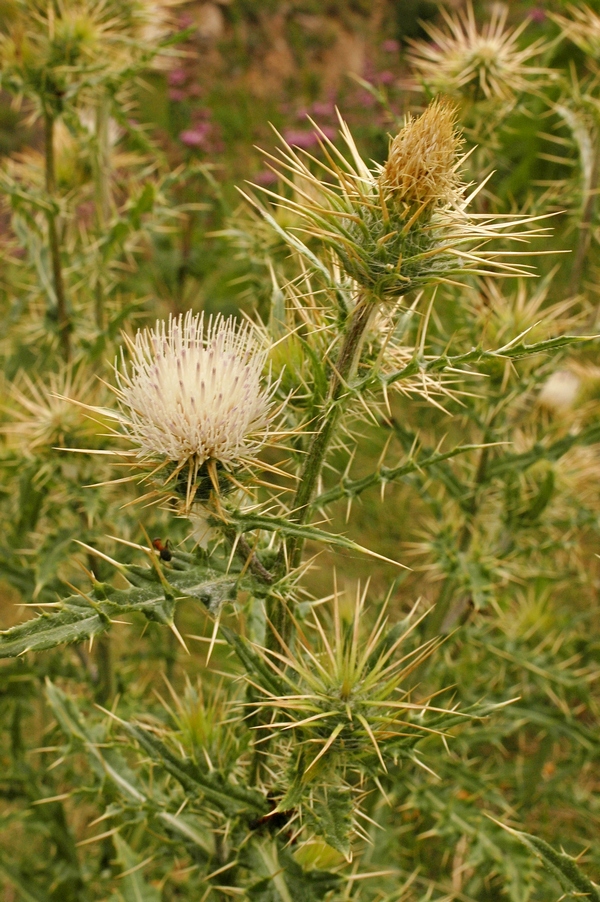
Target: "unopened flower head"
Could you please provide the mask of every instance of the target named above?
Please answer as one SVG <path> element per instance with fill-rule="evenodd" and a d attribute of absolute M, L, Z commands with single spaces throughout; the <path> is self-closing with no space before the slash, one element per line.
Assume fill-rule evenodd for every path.
<path fill-rule="evenodd" d="M 456 202 L 460 196 L 461 179 L 457 172 L 458 152 L 462 141 L 457 131 L 455 107 L 448 102 L 435 100 L 419 118 L 409 116 L 405 125 L 392 141 L 388 157 L 379 179 L 382 190 L 391 203 L 408 205 L 447 204 Z"/>
<path fill-rule="evenodd" d="M 123 355 L 120 366 L 116 366 L 117 390 L 121 411 L 119 418 L 122 432 L 137 446 L 137 456 L 143 459 L 173 462 L 176 472 L 188 467 L 191 487 L 202 465 L 212 461 L 226 469 L 235 469 L 254 458 L 267 437 L 271 420 L 270 411 L 274 388 L 268 378 L 263 386 L 263 375 L 268 351 L 260 347 L 249 324 L 238 327 L 233 318 L 211 317 L 205 322 L 203 314 L 188 313 L 184 316 L 170 317 L 168 323 L 157 321 L 155 328 L 138 331 L 134 341 L 130 341 L 131 361 L 127 365 Z"/>
<path fill-rule="evenodd" d="M 484 251 L 489 242 L 502 237 L 523 239 L 522 227 L 536 219 L 471 213 L 467 208 L 484 183 L 473 189 L 462 181 L 460 170 L 464 159 L 459 153 L 461 138 L 456 128 L 454 108 L 446 101 L 435 99 L 419 118 L 410 117 L 393 141 L 387 163 L 368 165 L 361 156 L 346 123 L 340 119 L 341 135 L 348 152 L 345 156 L 322 131 L 319 138 L 327 162 L 323 162 L 284 143 L 280 162 L 289 174 L 284 180 L 295 187 L 294 195 L 279 194 L 267 188 L 260 188 L 283 210 L 294 215 L 287 228 L 293 248 L 300 249 L 307 233 L 333 249 L 344 271 L 371 299 L 394 300 L 412 291 L 443 280 L 452 279 L 468 270 L 483 274 L 525 274 L 527 270 L 507 261 L 508 251 Z M 268 221 L 274 222 L 270 212 L 262 210 Z M 529 230 L 528 237 L 541 233 Z"/>
<path fill-rule="evenodd" d="M 506 29 L 508 5 L 495 4 L 489 21 L 478 30 L 471 2 L 465 11 L 451 17 L 441 6 L 440 11 L 447 25 L 447 30 L 428 24 L 423 25 L 431 42 L 411 41 L 412 49 L 409 60 L 428 89 L 434 93 L 467 94 L 475 99 L 479 97 L 504 102 L 512 101 L 515 95 L 529 89 L 532 78 L 545 74 L 546 70 L 529 65 L 529 61 L 543 51 L 546 45 L 540 39 L 520 49 L 518 41 L 529 21 L 525 18 L 517 28 Z"/>
<path fill-rule="evenodd" d="M 66 95 L 71 100 L 80 92 L 96 94 L 106 78 L 114 91 L 114 80 L 134 68 L 142 70 L 154 64 L 163 64 L 166 57 L 177 52 L 165 46 L 165 39 L 173 28 L 173 9 L 181 0 L 63 0 L 59 3 L 49 4 L 44 0 L 16 0 L 14 15 L 5 34 L 0 34 L 0 67 L 5 85 L 18 95 L 26 95 L 40 107 L 51 103 L 57 113 L 62 112 Z"/>

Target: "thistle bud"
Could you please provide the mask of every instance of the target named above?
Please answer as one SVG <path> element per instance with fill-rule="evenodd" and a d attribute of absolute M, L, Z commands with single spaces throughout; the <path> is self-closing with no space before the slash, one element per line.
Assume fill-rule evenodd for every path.
<path fill-rule="evenodd" d="M 378 179 L 386 201 L 410 207 L 416 206 L 450 204 L 456 202 L 460 192 L 460 178 L 456 171 L 458 154 L 462 141 L 456 129 L 456 109 L 448 102 L 436 98 L 419 118 L 410 117 L 392 142 L 387 160 Z"/>
<path fill-rule="evenodd" d="M 342 138 L 349 152 L 345 157 L 322 131 L 319 137 L 327 158 L 322 177 L 313 171 L 315 158 L 285 144 L 282 163 L 295 184 L 304 186 L 292 199 L 265 188 L 264 192 L 274 199 L 278 208 L 293 212 L 303 236 L 308 233 L 332 248 L 344 270 L 372 300 L 396 300 L 411 291 L 471 271 L 487 274 L 519 275 L 527 271 L 502 258 L 502 252 L 485 253 L 485 244 L 499 237 L 522 238 L 522 231 L 503 231 L 530 223 L 534 218 L 515 219 L 468 213 L 467 205 L 479 191 L 464 183 L 460 175 L 462 141 L 456 125 L 456 112 L 451 103 L 436 98 L 419 118 L 410 117 L 392 143 L 386 164 L 369 166 L 362 158 L 347 125 L 340 118 Z M 298 249 L 298 239 L 294 236 L 289 242 Z"/>

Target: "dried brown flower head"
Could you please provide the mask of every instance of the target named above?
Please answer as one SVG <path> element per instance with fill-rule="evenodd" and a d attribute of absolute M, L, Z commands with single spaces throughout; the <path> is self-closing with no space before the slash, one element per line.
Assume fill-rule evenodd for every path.
<path fill-rule="evenodd" d="M 447 204 L 455 203 L 459 195 L 460 179 L 457 173 L 457 157 L 462 141 L 456 128 L 456 107 L 446 100 L 436 99 L 418 119 L 411 116 L 392 142 L 387 161 L 380 176 L 380 183 L 385 195 L 391 195 L 395 201 L 410 205 Z"/>

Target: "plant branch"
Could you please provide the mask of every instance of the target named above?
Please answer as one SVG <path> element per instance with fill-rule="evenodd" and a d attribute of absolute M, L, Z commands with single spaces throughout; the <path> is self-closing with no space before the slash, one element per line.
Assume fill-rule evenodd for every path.
<path fill-rule="evenodd" d="M 311 503 L 342 407 L 341 402 L 358 360 L 363 335 L 375 306 L 364 295 L 358 302 L 350 318 L 336 362 L 332 367 L 326 409 L 308 450 L 297 491 L 292 506 L 291 522 L 301 526 L 306 523 L 311 511 Z M 288 642 L 291 629 L 291 620 L 288 608 L 284 600 L 272 594 L 267 599 L 267 618 L 271 627 L 267 632 L 267 647 L 277 649 L 281 646 L 279 636 Z M 304 538 L 300 533 L 283 540 L 279 561 L 279 571 L 295 570 L 300 564 L 304 542 Z"/>
<path fill-rule="evenodd" d="M 95 124 L 96 128 L 94 170 L 96 218 L 99 235 L 105 234 L 107 225 L 110 215 L 110 154 L 109 131 L 109 107 L 106 98 L 101 98 L 97 104 L 95 112 Z M 102 331 L 104 324 L 104 286 L 102 276 L 102 269 L 96 274 L 95 295 L 95 319 L 98 330 Z"/>
<path fill-rule="evenodd" d="M 69 361 L 71 354 L 70 340 L 71 324 L 68 316 L 57 225 L 55 204 L 51 203 L 47 211 L 48 233 L 52 266 L 59 338 L 62 354 L 65 361 Z M 56 194 L 56 181 L 54 147 L 54 128 L 55 120 L 51 111 L 47 109 L 44 114 L 45 134 L 45 188 L 50 199 L 54 201 Z"/>
<path fill-rule="evenodd" d="M 344 478 L 340 484 L 316 497 L 313 502 L 313 507 L 317 508 L 334 502 L 342 498 L 355 498 L 364 491 L 376 485 L 385 485 L 412 473 L 431 468 L 461 454 L 478 449 L 481 445 L 464 445 L 444 453 L 433 452 L 428 455 L 412 459 L 407 462 L 396 467 L 381 466 L 377 471 L 362 478 L 354 480 Z"/>
<path fill-rule="evenodd" d="M 467 504 L 462 505 L 466 515 L 458 537 L 457 544 L 458 553 L 462 554 L 467 551 L 472 541 L 474 520 L 480 507 L 480 489 L 487 479 L 490 445 L 485 443 L 481 448 L 476 472 Z M 429 639 L 439 634 L 450 611 L 456 585 L 456 574 L 450 573 L 446 577 L 434 608 L 425 623 L 425 638 Z"/>
<path fill-rule="evenodd" d="M 291 519 L 301 525 L 305 523 L 310 513 L 310 506 L 337 421 L 341 412 L 340 401 L 359 356 L 362 338 L 374 306 L 363 297 L 356 307 L 352 316 L 337 360 L 330 379 L 328 398 L 329 404 L 321 424 L 313 438 L 307 456 L 294 501 Z M 288 546 L 289 563 L 292 568 L 298 566 L 302 551 L 302 541 L 293 537 Z"/>
<path fill-rule="evenodd" d="M 555 351 L 573 344 L 591 341 L 597 341 L 600 336 L 572 335 L 563 335 L 528 345 L 523 342 L 512 343 L 497 350 L 485 350 L 481 348 L 473 348 L 469 351 L 462 354 L 453 356 L 443 355 L 430 359 L 416 357 L 403 368 L 382 378 L 382 382 L 388 385 L 411 377 L 420 373 L 440 372 L 458 367 L 466 364 L 499 359 L 519 359 L 541 353 Z"/>

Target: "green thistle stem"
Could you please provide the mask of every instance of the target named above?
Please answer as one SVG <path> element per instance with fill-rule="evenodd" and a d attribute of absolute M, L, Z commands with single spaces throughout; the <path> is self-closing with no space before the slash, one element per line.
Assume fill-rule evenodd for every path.
<path fill-rule="evenodd" d="M 111 200 L 110 193 L 110 156 L 109 133 L 109 106 L 107 100 L 104 98 L 99 101 L 95 111 L 96 142 L 94 168 L 96 220 L 99 233 L 104 234 L 110 215 Z M 96 276 L 95 293 L 95 320 L 98 330 L 102 331 L 104 327 L 104 287 L 100 268 Z"/>
<path fill-rule="evenodd" d="M 71 324 L 68 316 L 57 225 L 53 202 L 47 212 L 48 234 L 52 266 L 54 287 L 57 309 L 57 319 L 60 344 L 64 360 L 68 363 L 71 353 L 70 340 Z M 44 116 L 45 132 L 45 183 L 47 194 L 52 202 L 56 195 L 56 181 L 54 147 L 54 128 L 55 120 L 51 111 L 47 109 Z"/>
<path fill-rule="evenodd" d="M 600 157 L 596 154 L 590 183 L 587 192 L 578 229 L 578 239 L 572 267 L 570 289 L 573 294 L 577 294 L 580 290 L 585 268 L 586 259 L 590 246 L 595 209 L 597 204 L 598 183 L 600 178 Z"/>
<path fill-rule="evenodd" d="M 342 409 L 340 401 L 359 358 L 363 335 L 374 308 L 372 300 L 363 296 L 351 315 L 341 348 L 330 379 L 329 390 L 329 404 L 323 419 L 311 442 L 292 507 L 290 519 L 301 525 L 305 523 L 310 513 L 310 506 L 332 437 Z M 275 631 L 287 641 L 289 637 L 291 623 L 289 613 L 284 603 L 273 595 L 267 599 L 267 616 Z M 289 569 L 293 570 L 300 565 L 304 540 L 292 536 L 287 542 L 285 549 Z M 267 647 L 280 647 L 276 637 L 270 630 L 267 637 Z"/>
<path fill-rule="evenodd" d="M 114 695 L 114 677 L 111 636 L 106 634 L 98 637 L 96 644 L 96 681 L 95 694 L 98 702 L 105 705 Z M 97 560 L 89 553 L 87 559 L 89 568 L 96 580 L 100 583 L 101 577 Z"/>
<path fill-rule="evenodd" d="M 96 692 L 96 697 L 99 703 L 104 704 L 114 697 L 114 679 L 111 636 L 106 635 L 98 637 L 96 644 L 97 683 Z"/>
<path fill-rule="evenodd" d="M 310 510 L 310 505 L 331 439 L 333 431 L 341 411 L 341 406 L 338 402 L 354 369 L 360 352 L 361 340 L 373 309 L 373 304 L 368 302 L 363 298 L 356 308 L 351 318 L 340 353 L 330 380 L 329 395 L 330 405 L 324 420 L 314 437 L 306 459 L 299 486 L 294 500 L 292 519 L 299 524 L 305 523 Z M 293 551 L 291 562 L 292 568 L 298 565 L 302 549 L 300 540 L 292 540 L 288 550 Z"/>

